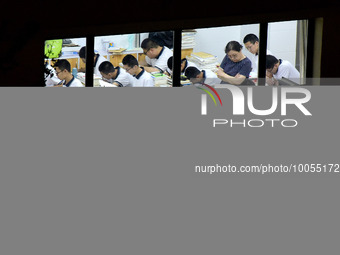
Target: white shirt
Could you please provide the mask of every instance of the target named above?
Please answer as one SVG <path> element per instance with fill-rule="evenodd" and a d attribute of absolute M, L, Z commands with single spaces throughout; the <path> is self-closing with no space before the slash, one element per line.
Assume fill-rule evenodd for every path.
<path fill-rule="evenodd" d="M 119 86 L 124 87 L 132 87 L 134 82 L 134 78 L 123 69 L 119 67 L 116 67 L 117 71 L 117 75 L 115 79 L 114 78 L 113 83 L 115 82 L 119 84 Z"/>
<path fill-rule="evenodd" d="M 107 61 L 109 61 L 106 58 L 98 54 L 97 57 L 96 61 L 95 62 L 94 70 L 94 74 L 100 77 L 102 77 L 101 73 L 100 75 L 99 67 L 102 62 Z"/>
<path fill-rule="evenodd" d="M 259 56 L 254 54 L 251 54 L 249 58 L 251 61 L 252 65 L 252 69 L 250 74 L 250 78 L 257 78 L 258 76 L 258 62 Z M 273 55 L 271 51 L 267 49 L 267 55 Z"/>
<path fill-rule="evenodd" d="M 154 81 L 150 73 L 147 72 L 141 67 L 143 69 L 137 76 L 133 76 L 133 87 L 154 87 Z"/>
<path fill-rule="evenodd" d="M 83 87 L 85 86 L 81 83 L 82 82 L 73 76 L 73 79 L 68 83 L 67 84 L 64 80 L 63 83 L 63 87 Z"/>
<path fill-rule="evenodd" d="M 279 80 L 283 78 L 283 77 L 288 79 L 296 83 L 300 84 L 300 74 L 296 68 L 288 61 L 283 59 L 278 68 L 278 69 L 277 73 L 272 76 L 277 80 Z"/>
<path fill-rule="evenodd" d="M 145 61 L 150 65 L 153 67 L 158 68 L 161 72 L 165 72 L 167 69 L 167 62 L 170 57 L 173 56 L 173 52 L 168 47 L 164 46 L 160 53 L 156 58 L 151 59 L 147 56 L 145 57 Z"/>
<path fill-rule="evenodd" d="M 202 70 L 203 73 L 204 83 L 208 85 L 213 85 L 220 84 L 221 80 L 217 77 L 217 74 L 212 71 L 208 69 L 204 70 Z"/>
<path fill-rule="evenodd" d="M 183 70 L 183 72 L 181 72 L 181 75 L 184 75 L 185 74 L 185 70 L 189 67 L 195 67 L 199 70 L 201 71 L 201 69 L 197 67 L 198 66 L 194 63 L 186 59 L 186 65 Z M 172 74 L 172 70 L 170 70 L 167 66 L 167 70 L 166 70 L 171 76 Z"/>

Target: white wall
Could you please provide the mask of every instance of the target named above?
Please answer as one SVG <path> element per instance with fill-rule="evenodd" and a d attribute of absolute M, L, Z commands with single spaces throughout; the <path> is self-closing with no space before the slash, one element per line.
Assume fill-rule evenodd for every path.
<path fill-rule="evenodd" d="M 197 52 L 201 51 L 209 53 L 217 57 L 220 63 L 223 59 L 225 55 L 224 49 L 227 43 L 233 40 L 240 42 L 243 46 L 243 39 L 245 35 L 252 33 L 259 36 L 259 24 L 252 24 L 248 25 L 229 26 L 212 28 L 196 29 L 197 33 L 195 37 L 196 45 L 193 52 Z M 268 48 L 276 57 L 290 61 L 295 66 L 297 21 L 288 21 L 286 22 L 277 22 L 268 24 Z M 104 54 L 106 50 L 103 45 L 102 40 L 113 41 L 115 46 L 125 48 L 129 47 L 129 35 L 114 35 L 110 36 L 95 37 L 95 50 L 99 51 L 99 53 Z M 86 38 L 76 38 L 71 40 L 75 43 L 85 47 L 86 44 Z M 140 43 L 148 36 L 148 33 L 141 33 Z M 246 56 L 250 56 L 250 53 L 243 47 L 243 52 Z"/>
<path fill-rule="evenodd" d="M 253 24 L 249 25 L 245 25 L 200 29 L 196 29 L 197 33 L 195 38 L 196 42 L 196 46 L 194 48 L 194 52 L 203 51 L 217 56 L 219 62 L 221 62 L 225 55 L 224 48 L 228 42 L 234 40 L 240 42 L 243 46 L 243 39 L 245 35 L 252 33 L 259 36 L 259 24 Z M 297 21 L 289 21 L 287 22 L 282 22 L 270 23 L 268 26 L 268 48 L 276 57 L 290 61 L 295 66 L 296 44 Z M 247 56 L 251 56 L 244 46 L 242 52 Z"/>
<path fill-rule="evenodd" d="M 286 22 L 277 22 L 268 24 L 268 37 L 267 46 L 271 51 L 275 57 L 290 61 L 295 66 L 296 50 L 297 26 L 297 21 L 288 21 Z"/>
<path fill-rule="evenodd" d="M 241 28 L 240 26 L 230 26 L 228 27 L 222 27 L 202 29 L 196 29 L 197 33 L 195 37 L 196 46 L 194 48 L 194 52 L 199 52 L 201 51 L 209 53 L 217 57 L 219 62 L 221 62 L 225 56 L 225 52 L 224 51 L 226 46 L 228 42 L 234 40 L 239 41 L 240 36 Z"/>

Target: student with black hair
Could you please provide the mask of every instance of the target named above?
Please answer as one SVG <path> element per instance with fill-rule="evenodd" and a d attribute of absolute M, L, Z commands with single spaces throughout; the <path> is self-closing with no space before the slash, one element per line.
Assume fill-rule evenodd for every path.
<path fill-rule="evenodd" d="M 62 81 L 61 84 L 56 85 L 56 86 L 61 87 L 84 87 L 84 86 L 77 78 L 72 75 L 71 70 L 71 66 L 68 60 L 64 59 L 59 59 L 54 65 L 57 77 Z"/>
<path fill-rule="evenodd" d="M 104 80 L 119 87 L 131 87 L 133 83 L 132 77 L 122 68 L 118 67 L 115 68 L 112 63 L 108 61 L 103 61 L 99 66 L 99 70 L 103 80 Z"/>
<path fill-rule="evenodd" d="M 266 70 L 267 72 L 272 74 L 274 78 L 267 78 L 266 81 L 267 85 L 280 85 L 280 80 L 283 78 L 289 79 L 295 83 L 300 84 L 300 74 L 298 70 L 288 61 L 286 60 L 278 59 L 274 56 L 270 55 L 266 55 Z"/>
<path fill-rule="evenodd" d="M 185 58 L 184 57 L 181 61 L 181 75 L 184 75 L 185 71 L 188 67 L 194 67 L 199 68 L 194 63 L 190 61 Z M 172 56 L 168 59 L 167 64 L 167 73 L 170 75 L 172 75 L 173 65 L 173 56 Z"/>
<path fill-rule="evenodd" d="M 102 62 L 107 61 L 107 59 L 99 54 L 95 54 L 94 57 L 94 74 L 100 77 L 102 77 L 99 70 L 99 67 Z M 84 63 L 86 63 L 86 46 L 85 46 L 81 48 L 79 52 L 79 56 Z M 78 70 L 83 72 L 86 70 Z"/>
<path fill-rule="evenodd" d="M 225 46 L 225 51 L 226 55 L 217 71 L 217 75 L 222 81 L 222 83 L 226 83 L 236 85 L 254 85 L 254 83 L 249 80 L 249 76 L 251 69 L 251 62 L 242 52 L 242 45 L 236 41 L 231 41 Z"/>
<path fill-rule="evenodd" d="M 199 84 L 215 85 L 220 83 L 221 81 L 217 76 L 215 73 L 210 70 L 201 70 L 201 72 L 198 68 L 191 66 L 192 67 L 188 67 L 185 71 L 185 76 L 194 84 L 201 83 Z"/>
<path fill-rule="evenodd" d="M 147 55 L 146 56 L 144 62 L 141 62 L 141 64 L 145 69 L 148 72 L 160 72 L 162 73 L 166 71 L 167 67 L 167 62 L 169 58 L 169 57 L 173 56 L 173 52 L 169 48 L 165 46 L 161 46 L 156 42 L 150 39 L 151 38 L 147 38 L 142 41 L 141 46 L 143 50 L 143 54 Z"/>
<path fill-rule="evenodd" d="M 248 59 L 250 59 L 252 64 L 252 68 L 250 76 L 253 78 L 259 77 L 258 76 L 258 65 L 259 45 L 259 38 L 254 34 L 248 34 L 244 37 L 243 41 L 245 48 L 251 53 L 251 57 Z M 267 55 L 272 55 L 271 51 L 267 49 Z"/>
<path fill-rule="evenodd" d="M 150 73 L 146 72 L 143 67 L 139 67 L 138 61 L 133 55 L 129 54 L 124 57 L 122 61 L 125 71 L 133 77 L 133 87 L 154 87 L 154 81 Z"/>

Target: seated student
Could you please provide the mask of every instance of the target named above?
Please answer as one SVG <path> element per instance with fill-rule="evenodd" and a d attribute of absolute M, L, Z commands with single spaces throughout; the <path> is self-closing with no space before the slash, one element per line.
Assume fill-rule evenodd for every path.
<path fill-rule="evenodd" d="M 143 67 L 139 67 L 138 61 L 134 56 L 129 54 L 130 55 L 127 55 L 123 58 L 122 63 L 126 72 L 133 76 L 133 87 L 154 87 L 154 81 L 150 73 L 146 72 Z"/>
<path fill-rule="evenodd" d="M 69 62 L 65 59 L 59 59 L 54 65 L 55 70 L 58 78 L 62 81 L 60 84 L 54 86 L 63 87 L 84 87 L 84 86 L 77 78 L 72 75 L 71 70 L 71 66 Z"/>
<path fill-rule="evenodd" d="M 227 83 L 235 85 L 254 85 L 254 83 L 249 80 L 249 76 L 251 69 L 251 62 L 242 52 L 242 46 L 236 41 L 230 41 L 226 46 L 225 51 L 226 55 L 217 71 L 217 75 L 222 81 L 222 83 Z"/>
<path fill-rule="evenodd" d="M 192 66 L 197 68 L 196 64 L 190 61 L 189 61 L 185 58 L 184 57 L 181 61 L 181 75 L 184 75 L 185 71 L 187 68 Z M 173 56 L 172 56 L 168 59 L 167 63 L 167 67 L 168 67 L 166 71 L 169 75 L 172 75 L 173 60 Z"/>
<path fill-rule="evenodd" d="M 95 54 L 94 57 L 94 74 L 100 77 L 101 77 L 100 70 L 99 72 L 99 67 L 102 62 L 107 61 L 107 59 L 99 54 Z M 86 46 L 85 46 L 81 48 L 79 52 L 79 56 L 84 63 L 86 63 Z M 85 70 L 79 69 L 80 72 L 85 72 Z"/>
<path fill-rule="evenodd" d="M 243 42 L 244 44 L 246 49 L 251 53 L 252 53 L 250 58 L 252 65 L 252 69 L 250 75 L 252 78 L 256 78 L 258 75 L 258 64 L 259 44 L 259 38 L 254 34 L 248 34 L 244 37 Z M 267 55 L 272 55 L 271 51 L 267 49 Z"/>
<path fill-rule="evenodd" d="M 145 38 L 141 44 L 142 49 L 143 47 L 143 52 L 146 56 L 145 61 L 140 63 L 144 67 L 147 72 L 160 72 L 162 73 L 166 71 L 167 66 L 167 62 L 169 58 L 169 57 L 173 56 L 173 52 L 169 48 L 165 46 L 161 46 L 156 43 L 149 38 Z"/>
<path fill-rule="evenodd" d="M 210 70 L 204 70 L 200 71 L 198 68 L 191 66 L 193 67 L 188 67 L 185 71 L 185 75 L 193 84 L 202 83 L 200 84 L 214 85 L 219 84 L 221 81 L 217 76 L 215 73 Z"/>
<path fill-rule="evenodd" d="M 289 79 L 295 83 L 300 84 L 300 74 L 299 72 L 289 61 L 285 60 L 278 59 L 275 57 L 271 55 L 267 55 L 266 58 L 266 71 L 274 76 L 271 78 L 267 78 L 266 81 L 267 85 L 280 85 L 280 80 L 283 78 Z"/>
<path fill-rule="evenodd" d="M 114 67 L 112 63 L 108 61 L 105 61 L 100 64 L 99 69 L 100 73 L 102 76 L 103 80 L 107 80 L 106 81 L 115 85 L 119 87 L 131 87 L 133 83 L 132 77 L 123 69 L 119 67 Z"/>
<path fill-rule="evenodd" d="M 58 85 L 61 81 L 57 76 L 57 75 L 54 68 L 46 62 L 45 65 L 45 74 L 44 72 L 45 86 L 48 87 Z"/>

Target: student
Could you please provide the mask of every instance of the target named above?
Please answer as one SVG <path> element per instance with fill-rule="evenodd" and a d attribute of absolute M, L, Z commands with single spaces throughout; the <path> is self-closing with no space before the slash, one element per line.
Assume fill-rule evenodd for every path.
<path fill-rule="evenodd" d="M 61 81 L 57 76 L 55 69 L 50 65 L 46 62 L 45 65 L 45 74 L 44 72 L 45 86 L 48 87 L 58 85 Z"/>
<path fill-rule="evenodd" d="M 159 45 L 155 42 L 149 38 L 145 38 L 140 46 L 143 48 L 143 53 L 146 55 L 144 63 L 140 63 L 144 67 L 147 72 L 160 72 L 162 73 L 166 71 L 167 67 L 167 62 L 169 58 L 169 57 L 173 56 L 173 53 L 168 47 Z"/>
<path fill-rule="evenodd" d="M 119 67 L 114 67 L 111 62 L 107 61 L 105 61 L 100 64 L 99 69 L 101 75 L 103 79 L 104 80 L 115 85 L 119 87 L 131 87 L 133 83 L 132 77 L 123 69 Z"/>
<path fill-rule="evenodd" d="M 269 85 L 280 85 L 280 81 L 283 77 L 284 78 L 288 79 L 298 84 L 300 84 L 300 74 L 299 72 L 289 61 L 285 60 L 278 59 L 275 57 L 271 55 L 267 55 L 266 58 L 266 68 L 267 72 L 273 75 L 273 78 L 267 78 L 265 82 Z"/>
<path fill-rule="evenodd" d="M 127 55 L 123 58 L 122 63 L 126 72 L 133 76 L 133 87 L 154 87 L 154 81 L 150 73 L 146 72 L 143 67 L 140 67 L 137 60 L 134 56 L 129 54 L 130 55 Z"/>
<path fill-rule="evenodd" d="M 252 69 L 250 75 L 252 78 L 256 78 L 258 75 L 258 63 L 259 45 L 259 41 L 258 37 L 254 34 L 248 34 L 244 37 L 243 42 L 244 44 L 246 49 L 252 54 L 250 58 L 252 65 Z M 267 48 L 267 55 L 272 55 L 272 53 Z"/>
<path fill-rule="evenodd" d="M 185 58 L 184 57 L 181 61 L 181 75 L 184 75 L 185 71 L 187 68 L 192 66 L 197 68 L 196 64 L 192 63 L 194 62 L 189 61 Z M 172 75 L 173 65 L 173 56 L 172 56 L 168 59 L 167 64 L 167 73 L 170 75 Z"/>
<path fill-rule="evenodd" d="M 219 84 L 221 81 L 217 76 L 215 73 L 210 70 L 204 70 L 200 71 L 197 67 L 190 66 L 192 67 L 188 67 L 185 71 L 185 75 L 193 84 L 202 83 L 200 84 L 214 85 Z"/>
<path fill-rule="evenodd" d="M 107 61 L 107 59 L 99 54 L 95 54 L 94 57 L 94 74 L 100 77 L 101 77 L 100 70 L 99 72 L 99 67 L 102 62 Z M 81 48 L 79 52 L 79 56 L 84 63 L 86 63 L 86 46 L 85 46 Z M 81 69 L 78 71 L 84 71 L 82 72 L 86 71 Z"/>
<path fill-rule="evenodd" d="M 235 85 L 254 85 L 254 83 L 249 80 L 249 76 L 251 69 L 251 62 L 242 52 L 242 46 L 236 41 L 231 41 L 225 46 L 225 51 L 226 55 L 217 71 L 217 75 L 222 81 L 222 83 L 227 83 Z"/>
<path fill-rule="evenodd" d="M 84 86 L 77 78 L 72 75 L 71 71 L 71 67 L 70 62 L 64 59 L 59 59 L 54 65 L 55 70 L 58 78 L 62 81 L 61 84 L 56 85 L 56 86 L 61 87 L 84 87 Z"/>

